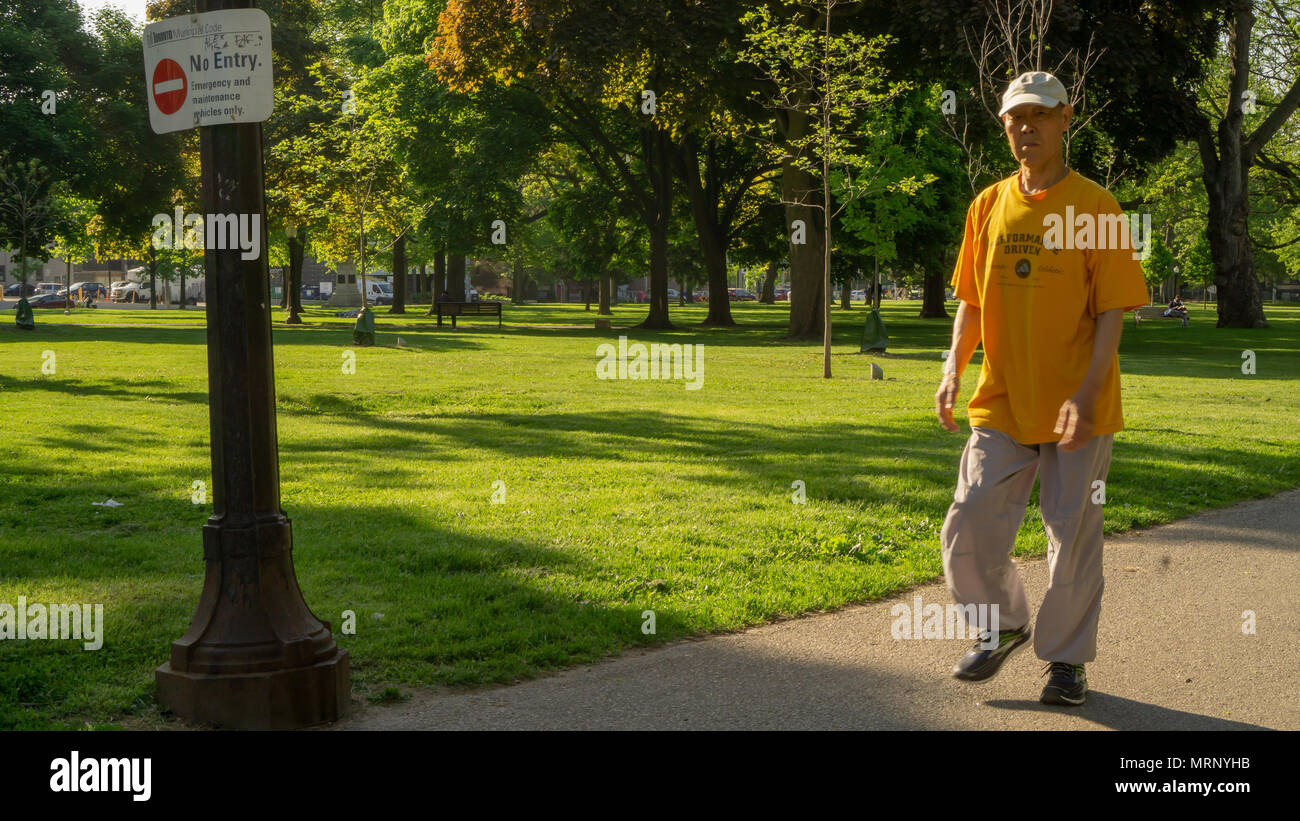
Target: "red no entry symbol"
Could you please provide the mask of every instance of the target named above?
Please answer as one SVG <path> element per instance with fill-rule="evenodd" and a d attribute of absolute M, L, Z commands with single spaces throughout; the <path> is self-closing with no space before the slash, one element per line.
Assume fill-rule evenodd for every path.
<path fill-rule="evenodd" d="M 187 90 L 187 79 L 182 67 L 172 59 L 163 59 L 155 67 L 152 79 L 152 93 L 158 109 L 164 114 L 171 115 L 180 109 L 184 102 Z"/>

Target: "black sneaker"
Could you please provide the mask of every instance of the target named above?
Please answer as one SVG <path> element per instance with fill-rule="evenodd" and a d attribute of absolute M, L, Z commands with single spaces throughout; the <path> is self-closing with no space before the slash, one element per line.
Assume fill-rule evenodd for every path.
<path fill-rule="evenodd" d="M 1087 681 L 1083 664 L 1072 664 L 1060 662 L 1049 662 L 1045 668 L 1043 675 L 1050 673 L 1050 678 L 1041 695 L 1040 703 L 1047 704 L 1080 705 L 1084 703 L 1088 690 Z"/>
<path fill-rule="evenodd" d="M 980 638 L 973 649 L 962 658 L 952 669 L 953 676 L 960 680 L 973 682 L 986 680 L 994 676 L 1013 651 L 1030 639 L 1031 631 L 1027 625 L 1018 630 L 1003 630 L 999 632 L 999 641 L 997 647 L 987 649 L 988 635 L 987 631 L 981 631 Z"/>

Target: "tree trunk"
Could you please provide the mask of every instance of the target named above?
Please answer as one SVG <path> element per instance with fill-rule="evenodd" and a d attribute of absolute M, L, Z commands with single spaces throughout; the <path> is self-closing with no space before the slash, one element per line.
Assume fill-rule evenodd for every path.
<path fill-rule="evenodd" d="M 940 268 L 932 270 L 926 270 L 923 282 L 923 302 L 919 316 L 923 318 L 948 318 L 945 300 L 945 289 L 946 283 Z"/>
<path fill-rule="evenodd" d="M 766 304 L 775 304 L 775 285 L 777 273 L 777 265 L 775 261 L 769 261 L 767 268 L 767 272 L 763 282 L 761 293 L 759 301 Z"/>
<path fill-rule="evenodd" d="M 1246 228 L 1249 203 L 1247 196 L 1242 193 L 1235 196 L 1213 196 L 1209 198 L 1208 229 L 1212 257 L 1215 265 L 1214 282 L 1217 290 L 1218 316 L 1217 327 L 1244 328 L 1269 328 L 1262 309 L 1262 303 L 1250 241 Z"/>
<path fill-rule="evenodd" d="M 611 293 L 613 289 L 612 275 L 607 274 L 601 277 L 599 285 L 599 292 L 598 315 L 607 316 L 612 316 L 611 303 Z"/>
<path fill-rule="evenodd" d="M 432 298 L 428 315 L 434 315 L 437 302 L 441 299 L 442 294 L 446 289 L 446 258 L 445 247 L 440 246 L 434 254 L 434 269 L 432 285 Z"/>
<path fill-rule="evenodd" d="M 805 242 L 801 244 L 790 243 L 790 320 L 787 335 L 788 339 L 821 340 L 823 327 L 823 252 L 824 237 L 820 212 L 806 205 L 785 204 L 786 231 L 792 233 L 794 220 L 802 220 L 805 225 Z M 805 201 L 815 188 L 812 176 L 787 162 L 782 175 L 783 198 L 789 201 Z"/>
<path fill-rule="evenodd" d="M 1242 136 L 1243 99 L 1249 80 L 1249 58 L 1251 31 L 1255 19 L 1251 2 L 1233 2 L 1229 15 L 1227 40 L 1230 75 L 1227 111 L 1218 124 L 1217 136 L 1206 122 L 1197 137 L 1208 201 L 1208 235 L 1217 291 L 1218 327 L 1247 328 L 1269 328 L 1264 316 L 1247 225 L 1249 213 L 1249 171 L 1258 150 L 1284 118 L 1285 110 L 1274 111 L 1268 120 L 1274 124 L 1267 134 L 1262 124 L 1246 146 Z M 1283 105 L 1294 112 L 1294 89 L 1283 98 Z"/>
<path fill-rule="evenodd" d="M 406 238 L 404 234 L 395 241 L 393 251 L 393 302 L 389 314 L 405 314 L 408 283 L 408 275 L 406 245 Z"/>
<path fill-rule="evenodd" d="M 450 296 L 450 300 L 454 302 L 466 302 L 464 281 L 466 265 L 466 257 L 462 254 L 449 254 L 446 276 L 447 281 L 446 288 Z"/>
<path fill-rule="evenodd" d="M 716 227 L 704 228 L 697 223 L 697 232 L 704 259 L 708 284 L 709 299 L 708 314 L 701 324 L 705 326 L 728 327 L 736 325 L 731 313 L 728 287 L 725 243 Z"/>
<path fill-rule="evenodd" d="M 827 144 L 829 137 L 829 109 L 822 114 L 823 123 L 822 178 L 823 208 L 822 213 L 825 217 L 823 245 L 823 284 L 825 299 L 823 310 L 823 346 L 824 378 L 831 378 L 832 374 L 831 361 L 833 336 L 831 315 L 830 286 L 831 256 L 833 245 L 829 176 L 829 152 Z M 827 42 L 829 39 L 829 14 L 827 20 Z M 821 107 L 829 107 L 828 102 Z"/>
<path fill-rule="evenodd" d="M 302 324 L 301 285 L 305 251 L 305 228 L 299 228 L 295 234 L 288 238 L 289 264 L 287 271 L 287 275 L 283 278 L 286 282 L 286 291 L 288 298 L 288 315 L 285 320 L 285 324 Z"/>
<path fill-rule="evenodd" d="M 690 199 L 694 224 L 704 260 L 709 294 L 708 313 L 701 325 L 727 327 L 736 325 L 731 314 L 728 293 L 725 231 L 719 223 L 719 189 L 718 171 L 712 151 L 706 153 L 706 177 L 702 179 L 699 170 L 700 157 L 698 141 L 692 138 L 679 148 L 678 160 Z"/>
<path fill-rule="evenodd" d="M 818 188 L 810 174 L 798 168 L 787 158 L 782 167 L 782 195 L 786 235 L 792 238 L 794 221 L 802 220 L 805 226 L 805 240 L 802 244 L 790 243 L 790 317 L 787 339 L 821 340 L 824 322 L 823 263 L 823 233 L 820 212 L 808 206 Z M 808 131 L 808 116 L 802 110 L 778 112 L 777 124 L 782 136 L 789 141 L 804 137 Z M 803 106 L 808 100 L 800 100 L 795 104 Z"/>
<path fill-rule="evenodd" d="M 358 272 L 363 306 L 362 311 L 368 306 L 368 297 L 366 279 L 365 234 L 365 218 L 364 207 L 361 213 Z"/>
<path fill-rule="evenodd" d="M 644 215 L 650 237 L 650 308 L 647 317 L 638 327 L 665 330 L 673 329 L 669 314 L 667 297 L 669 232 L 673 194 L 673 179 L 670 140 L 668 133 L 656 126 L 649 126 L 641 130 L 644 159 L 652 187 L 649 209 Z"/>
<path fill-rule="evenodd" d="M 851 298 L 853 280 L 850 279 L 841 286 L 841 310 L 851 310 L 852 305 Z"/>
<path fill-rule="evenodd" d="M 513 269 L 513 279 L 511 299 L 513 304 L 521 304 L 523 301 L 523 291 L 526 279 L 522 257 L 517 255 L 512 265 Z"/>
<path fill-rule="evenodd" d="M 156 309 L 157 305 L 156 280 L 156 256 L 151 256 L 149 263 L 150 293 L 150 310 Z"/>
<path fill-rule="evenodd" d="M 879 261 L 878 258 L 874 260 L 874 271 L 870 297 L 870 303 L 873 309 L 878 312 L 880 309 L 883 296 L 883 291 L 880 278 L 879 267 Z"/>

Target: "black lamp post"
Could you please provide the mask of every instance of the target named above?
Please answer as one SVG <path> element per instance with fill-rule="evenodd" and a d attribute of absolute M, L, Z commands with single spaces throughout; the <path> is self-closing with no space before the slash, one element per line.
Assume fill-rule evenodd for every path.
<path fill-rule="evenodd" d="M 243 261 L 240 249 L 205 249 L 209 390 L 214 512 L 203 529 L 205 584 L 188 632 L 171 645 L 170 661 L 156 669 L 157 701 L 180 717 L 193 722 L 248 729 L 293 728 L 333 721 L 347 713 L 350 694 L 349 655 L 335 644 L 328 623 L 314 617 L 303 599 L 293 568 L 291 522 L 281 507 L 266 242 L 257 258 Z M 202 200 L 204 214 L 249 214 L 266 238 L 261 123 L 201 126 Z M 200 0 L 200 12 L 253 7 L 252 0 Z"/>

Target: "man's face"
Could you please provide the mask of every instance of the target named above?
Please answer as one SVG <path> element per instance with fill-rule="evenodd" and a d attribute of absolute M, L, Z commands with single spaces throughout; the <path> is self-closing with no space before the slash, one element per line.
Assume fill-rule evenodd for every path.
<path fill-rule="evenodd" d="M 1026 103 L 1011 109 L 1002 117 L 1012 153 L 1022 165 L 1036 166 L 1062 153 L 1062 139 L 1072 116 L 1072 105 L 1060 105 L 1052 107 L 1031 103 Z"/>

